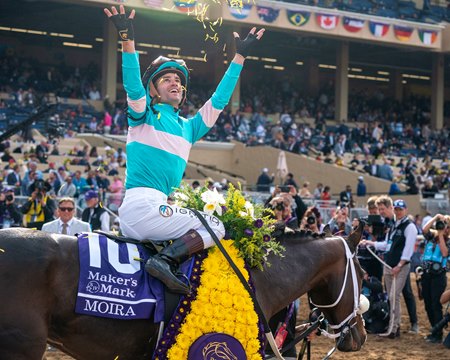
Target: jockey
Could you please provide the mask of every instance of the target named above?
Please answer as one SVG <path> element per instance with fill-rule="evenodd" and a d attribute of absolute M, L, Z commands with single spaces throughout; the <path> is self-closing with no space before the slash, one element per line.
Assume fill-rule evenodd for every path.
<path fill-rule="evenodd" d="M 257 31 L 254 27 L 244 40 L 240 40 L 239 35 L 234 33 L 237 50 L 233 60 L 212 97 L 204 105 L 193 118 L 188 119 L 182 118 L 179 114 L 180 107 L 185 101 L 189 84 L 189 71 L 184 61 L 158 57 L 147 69 L 141 81 L 138 55 L 135 50 L 134 33 L 132 24 L 135 14 L 133 9 L 127 18 L 123 5 L 120 5 L 120 14 L 115 7 L 103 10 L 116 27 L 122 40 L 123 78 L 128 104 L 127 172 L 125 197 L 119 210 L 121 229 L 124 235 L 140 240 L 149 239 L 157 241 L 173 239 L 170 245 L 166 247 L 157 255 L 149 259 L 145 267 L 150 274 L 160 279 L 171 291 L 186 294 L 191 288 L 175 276 L 178 265 L 186 260 L 193 254 L 214 245 L 211 235 L 191 211 L 167 203 L 168 195 L 179 185 L 186 167 L 190 150 L 193 144 L 207 133 L 214 124 L 224 107 L 228 104 L 237 82 L 245 59 L 254 43 L 263 36 L 264 29 Z M 216 217 L 202 214 L 218 238 L 223 238 L 225 231 L 223 224 Z"/>

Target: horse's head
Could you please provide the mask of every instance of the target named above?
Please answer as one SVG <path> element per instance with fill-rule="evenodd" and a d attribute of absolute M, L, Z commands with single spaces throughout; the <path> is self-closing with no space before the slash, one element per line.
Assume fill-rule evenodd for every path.
<path fill-rule="evenodd" d="M 359 351 L 366 339 L 366 333 L 362 316 L 359 310 L 360 304 L 360 294 L 364 272 L 357 259 L 355 253 L 358 244 L 362 236 L 362 232 L 365 224 L 361 222 L 356 230 L 350 234 L 347 240 L 341 240 L 345 251 L 345 257 L 336 262 L 330 271 L 325 286 L 310 291 L 311 301 L 323 312 L 329 323 L 329 327 L 335 332 L 329 336 L 336 338 L 336 341 L 338 350 L 346 352 L 351 351 Z M 336 237 L 334 241 L 339 241 Z"/>

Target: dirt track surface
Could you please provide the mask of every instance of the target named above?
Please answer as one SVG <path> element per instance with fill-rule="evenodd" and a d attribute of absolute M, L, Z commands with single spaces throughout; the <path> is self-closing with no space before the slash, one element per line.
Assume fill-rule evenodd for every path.
<path fill-rule="evenodd" d="M 353 353 L 342 353 L 337 351 L 332 355 L 331 359 L 340 360 L 354 360 L 358 359 L 371 360 L 439 360 L 450 359 L 450 349 L 446 349 L 442 344 L 429 344 L 425 342 L 424 337 L 428 335 L 429 327 L 429 323 L 424 308 L 423 302 L 418 300 L 416 296 L 418 317 L 419 319 L 419 334 L 411 334 L 407 332 L 410 326 L 408 317 L 404 303 L 402 301 L 402 317 L 401 334 L 400 338 L 392 339 L 382 338 L 376 335 L 369 335 L 367 340 L 361 351 Z M 312 351 L 311 359 L 316 360 L 322 359 L 325 355 L 333 346 L 333 341 L 321 336 L 313 341 L 311 349 Z M 45 353 L 47 360 L 71 360 L 73 358 L 58 351 Z M 299 319 L 307 319 L 305 305 L 307 299 L 303 296 Z M 412 281 L 414 292 L 416 292 L 416 288 L 413 274 Z M 444 336 L 448 333 L 444 330 Z M 450 279 L 448 283 L 450 286 Z"/>

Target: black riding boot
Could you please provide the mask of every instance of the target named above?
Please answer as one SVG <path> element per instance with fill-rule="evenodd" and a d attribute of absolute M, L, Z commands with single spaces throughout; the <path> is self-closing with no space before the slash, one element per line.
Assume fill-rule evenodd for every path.
<path fill-rule="evenodd" d="M 169 290 L 176 293 L 187 294 L 190 292 L 190 287 L 176 277 L 179 265 L 188 259 L 192 255 L 204 249 L 202 236 L 195 230 L 189 230 L 186 234 L 175 240 L 168 246 L 164 248 L 161 252 L 154 256 L 149 258 L 145 266 L 146 271 L 163 282 Z"/>

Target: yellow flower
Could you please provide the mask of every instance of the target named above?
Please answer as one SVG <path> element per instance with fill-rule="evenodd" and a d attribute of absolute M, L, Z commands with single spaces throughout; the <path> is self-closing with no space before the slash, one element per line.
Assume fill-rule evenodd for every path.
<path fill-rule="evenodd" d="M 224 257 L 219 251 L 212 250 L 202 264 L 203 272 L 197 294 L 197 298 L 191 304 L 191 312 L 187 314 L 176 339 L 176 343 L 168 351 L 167 355 L 170 360 L 186 359 L 190 346 L 202 335 L 212 332 L 223 332 L 235 337 L 244 346 L 248 359 L 262 360 L 259 352 L 260 344 L 258 338 L 258 318 L 255 312 L 251 298 L 244 288 Z M 238 256 L 238 252 L 231 242 L 223 241 L 225 248 L 248 280 L 249 275 L 244 266 L 244 261 Z"/>

